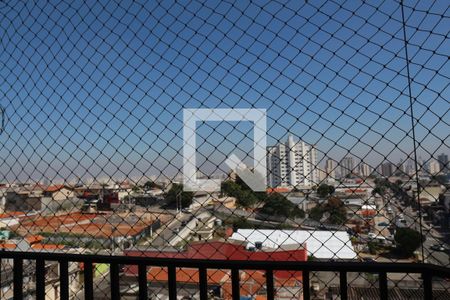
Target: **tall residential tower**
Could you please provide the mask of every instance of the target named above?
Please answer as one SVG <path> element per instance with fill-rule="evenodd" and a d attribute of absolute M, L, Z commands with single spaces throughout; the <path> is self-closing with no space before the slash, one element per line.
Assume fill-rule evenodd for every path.
<path fill-rule="evenodd" d="M 345 156 L 340 162 L 340 176 L 343 178 L 354 173 L 355 169 L 354 158 L 351 156 Z"/>
<path fill-rule="evenodd" d="M 267 163 L 268 173 L 268 184 L 272 187 L 286 186 L 293 187 L 307 187 L 319 183 L 317 164 L 317 151 L 315 146 L 307 144 L 302 141 L 295 141 L 291 135 L 287 142 L 278 144 L 274 146 L 268 147 Z"/>

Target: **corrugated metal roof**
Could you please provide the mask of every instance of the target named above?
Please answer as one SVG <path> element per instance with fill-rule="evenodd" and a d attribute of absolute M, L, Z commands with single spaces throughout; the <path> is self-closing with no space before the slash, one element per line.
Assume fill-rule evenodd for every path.
<path fill-rule="evenodd" d="M 239 229 L 230 238 L 234 240 L 246 242 L 251 246 L 255 246 L 255 243 L 261 242 L 263 247 L 275 249 L 285 246 L 306 244 L 308 255 L 312 255 L 316 258 L 323 259 L 356 259 L 357 255 L 351 243 L 349 234 L 344 231 L 320 231 L 298 230 L 269 230 Z"/>

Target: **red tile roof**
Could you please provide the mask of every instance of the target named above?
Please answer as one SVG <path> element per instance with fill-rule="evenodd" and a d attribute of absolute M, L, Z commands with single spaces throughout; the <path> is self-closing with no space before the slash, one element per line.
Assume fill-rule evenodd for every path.
<path fill-rule="evenodd" d="M 43 244 L 37 243 L 32 245 L 31 248 L 35 250 L 60 250 L 65 248 L 65 246 L 64 245 L 54 244 Z"/>
<path fill-rule="evenodd" d="M 140 256 L 158 258 L 200 259 L 219 260 L 243 260 L 266 261 L 307 261 L 307 249 L 264 251 L 247 251 L 243 245 L 226 242 L 216 241 L 209 241 L 205 242 L 194 243 L 189 246 L 186 251 L 181 252 L 171 251 L 148 250 L 144 251 L 130 250 L 125 250 L 124 254 L 128 256 Z M 279 279 L 286 279 L 288 280 L 292 278 L 299 280 L 301 279 L 301 272 L 279 271 L 275 271 L 274 276 Z M 137 275 L 137 266 L 131 266 L 125 270 L 130 275 Z"/>
<path fill-rule="evenodd" d="M 151 250 L 145 251 L 127 250 L 124 254 L 131 256 L 162 257 L 173 258 L 196 259 L 227 260 L 235 260 L 284 261 L 306 261 L 307 257 L 306 249 L 286 250 L 264 251 L 248 251 L 243 245 L 226 242 L 216 241 L 210 241 L 206 242 L 192 243 L 184 252 Z"/>
<path fill-rule="evenodd" d="M 89 213 L 74 212 L 66 214 L 44 216 L 36 215 L 23 218 L 19 225 L 19 232 L 24 235 L 33 234 L 37 234 L 41 232 L 49 232 L 68 233 L 84 235 L 99 238 L 106 238 L 122 236 L 133 236 L 138 234 L 144 230 L 159 218 L 160 222 L 166 222 L 170 219 L 168 215 L 157 215 L 159 216 L 145 214 L 137 215 L 139 221 L 127 220 L 129 214 L 119 215 L 118 222 L 112 223 L 107 219 L 114 215 L 110 213 Z"/>
<path fill-rule="evenodd" d="M 278 187 L 276 188 L 269 188 L 266 190 L 268 194 L 269 193 L 284 193 L 289 192 L 293 189 L 286 187 Z"/>
<path fill-rule="evenodd" d="M 30 244 L 40 243 L 44 238 L 43 236 L 39 235 L 29 235 L 25 237 L 25 240 Z"/>
<path fill-rule="evenodd" d="M 176 274 L 176 278 L 177 282 L 186 283 L 199 283 L 199 273 L 198 269 L 182 268 L 177 268 Z M 147 279 L 152 282 L 156 281 L 163 282 L 168 282 L 168 273 L 167 268 L 157 267 L 151 267 L 147 275 Z M 221 270 L 216 270 L 208 269 L 207 274 L 208 284 L 220 284 L 225 281 L 229 278 L 228 272 Z"/>
<path fill-rule="evenodd" d="M 17 247 L 17 245 L 13 243 L 0 243 L 0 249 L 16 249 Z"/>
<path fill-rule="evenodd" d="M 67 186 L 63 184 L 58 185 L 49 186 L 44 190 L 47 192 L 55 192 L 60 190 L 64 188 L 68 189 L 72 189 Z"/>
<path fill-rule="evenodd" d="M 28 213 L 25 212 L 17 211 L 8 211 L 10 212 L 1 213 L 0 215 L 0 219 L 7 218 L 17 217 L 24 216 Z"/>
<path fill-rule="evenodd" d="M 26 227 L 31 226 L 35 226 L 44 227 L 48 226 L 55 230 L 61 225 L 76 224 L 81 223 L 82 221 L 94 219 L 98 214 L 85 214 L 77 212 L 73 212 L 75 213 L 70 213 L 62 215 L 44 216 L 37 216 L 34 218 L 30 218 L 21 224 Z"/>

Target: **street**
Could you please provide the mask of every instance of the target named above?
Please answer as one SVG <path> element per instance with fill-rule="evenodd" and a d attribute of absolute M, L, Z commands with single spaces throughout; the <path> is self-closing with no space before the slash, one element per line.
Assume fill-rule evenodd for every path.
<path fill-rule="evenodd" d="M 399 208 L 403 210 L 403 215 L 406 222 L 406 226 L 415 230 L 422 233 L 426 238 L 423 244 L 423 255 L 426 262 L 435 264 L 443 266 L 450 266 L 450 257 L 447 253 L 433 250 L 430 248 L 434 245 L 439 244 L 444 244 L 438 232 L 428 226 L 424 220 L 420 220 L 417 212 L 413 211 L 412 207 L 403 208 L 399 202 L 396 202 L 395 208 L 396 216 L 400 214 Z M 417 250 L 422 252 L 422 247 Z"/>

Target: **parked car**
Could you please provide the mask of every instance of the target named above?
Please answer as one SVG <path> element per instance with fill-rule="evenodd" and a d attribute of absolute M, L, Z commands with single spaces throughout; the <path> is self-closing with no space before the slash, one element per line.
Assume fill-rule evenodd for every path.
<path fill-rule="evenodd" d="M 365 262 L 376 262 L 376 260 L 370 257 L 364 257 L 363 260 Z"/>
<path fill-rule="evenodd" d="M 385 222 L 381 222 L 377 224 L 379 225 L 378 226 L 386 227 L 390 225 L 389 223 Z"/>
<path fill-rule="evenodd" d="M 430 248 L 435 251 L 446 252 L 448 250 L 446 246 L 445 245 L 435 244 L 436 245 L 432 245 Z"/>

